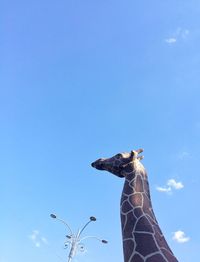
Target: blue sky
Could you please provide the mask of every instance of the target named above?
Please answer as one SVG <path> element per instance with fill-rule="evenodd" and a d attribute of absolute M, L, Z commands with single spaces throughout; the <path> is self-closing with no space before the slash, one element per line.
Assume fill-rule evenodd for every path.
<path fill-rule="evenodd" d="M 55 1 L 20 1 L 5 0 L 1 3 L 0 14 L 0 121 L 1 125 L 0 132 L 1 215 L 0 262 L 62 261 L 59 257 L 66 258 L 68 252 L 62 248 L 66 231 L 62 224 L 51 219 L 48 214 L 54 212 L 68 221 L 74 230 L 83 225 L 92 214 L 98 218 L 97 222 L 90 225 L 87 232 L 108 239 L 110 245 L 102 245 L 97 242 L 88 240 L 86 244 L 87 252 L 78 256 L 75 261 L 99 262 L 107 261 L 123 262 L 119 212 L 119 203 L 123 180 L 106 173 L 91 168 L 90 163 L 100 157 L 109 157 L 118 152 L 128 151 L 141 147 L 145 149 L 143 163 L 148 171 L 154 210 L 157 218 L 171 248 L 181 262 L 199 261 L 200 239 L 198 229 L 200 212 L 197 204 L 200 184 L 198 167 L 200 159 L 200 108 L 199 104 L 200 90 L 200 49 L 200 2 L 196 0 L 140 1 L 76 1 L 61 0 Z"/>

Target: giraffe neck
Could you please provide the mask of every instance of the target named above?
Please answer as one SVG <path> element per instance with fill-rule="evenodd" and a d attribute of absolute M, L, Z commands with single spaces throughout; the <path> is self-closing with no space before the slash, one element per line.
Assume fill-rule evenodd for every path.
<path fill-rule="evenodd" d="M 126 170 L 125 181 L 121 199 L 121 220 L 123 240 L 124 258 L 124 262 L 165 262 L 177 262 L 177 260 L 174 256 L 165 239 L 160 229 L 153 211 L 152 206 L 150 195 L 147 175 L 145 170 L 140 166 L 136 170 L 135 168 L 131 171 L 131 167 L 127 167 Z"/>

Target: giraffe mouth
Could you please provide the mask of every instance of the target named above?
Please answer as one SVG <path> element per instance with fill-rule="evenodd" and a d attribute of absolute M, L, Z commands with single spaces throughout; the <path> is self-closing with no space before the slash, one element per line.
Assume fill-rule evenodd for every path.
<path fill-rule="evenodd" d="M 91 166 L 99 170 L 104 170 L 104 166 L 102 162 L 102 159 L 99 159 L 97 160 L 91 164 Z"/>

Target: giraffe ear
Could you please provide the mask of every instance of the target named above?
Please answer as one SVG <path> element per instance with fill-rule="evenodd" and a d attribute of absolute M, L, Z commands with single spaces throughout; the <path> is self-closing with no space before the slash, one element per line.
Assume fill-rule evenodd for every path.
<path fill-rule="evenodd" d="M 145 150 L 143 149 L 139 149 L 135 151 L 139 154 L 143 152 Z"/>
<path fill-rule="evenodd" d="M 144 159 L 144 156 L 141 156 L 137 157 L 138 160 L 140 160 Z"/>

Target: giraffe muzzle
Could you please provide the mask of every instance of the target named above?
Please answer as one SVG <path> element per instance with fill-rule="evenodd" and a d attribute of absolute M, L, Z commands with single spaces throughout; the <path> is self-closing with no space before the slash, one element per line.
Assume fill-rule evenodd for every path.
<path fill-rule="evenodd" d="M 99 170 L 104 170 L 103 163 L 102 164 L 102 159 L 99 159 L 97 160 L 91 164 L 91 166 Z"/>

